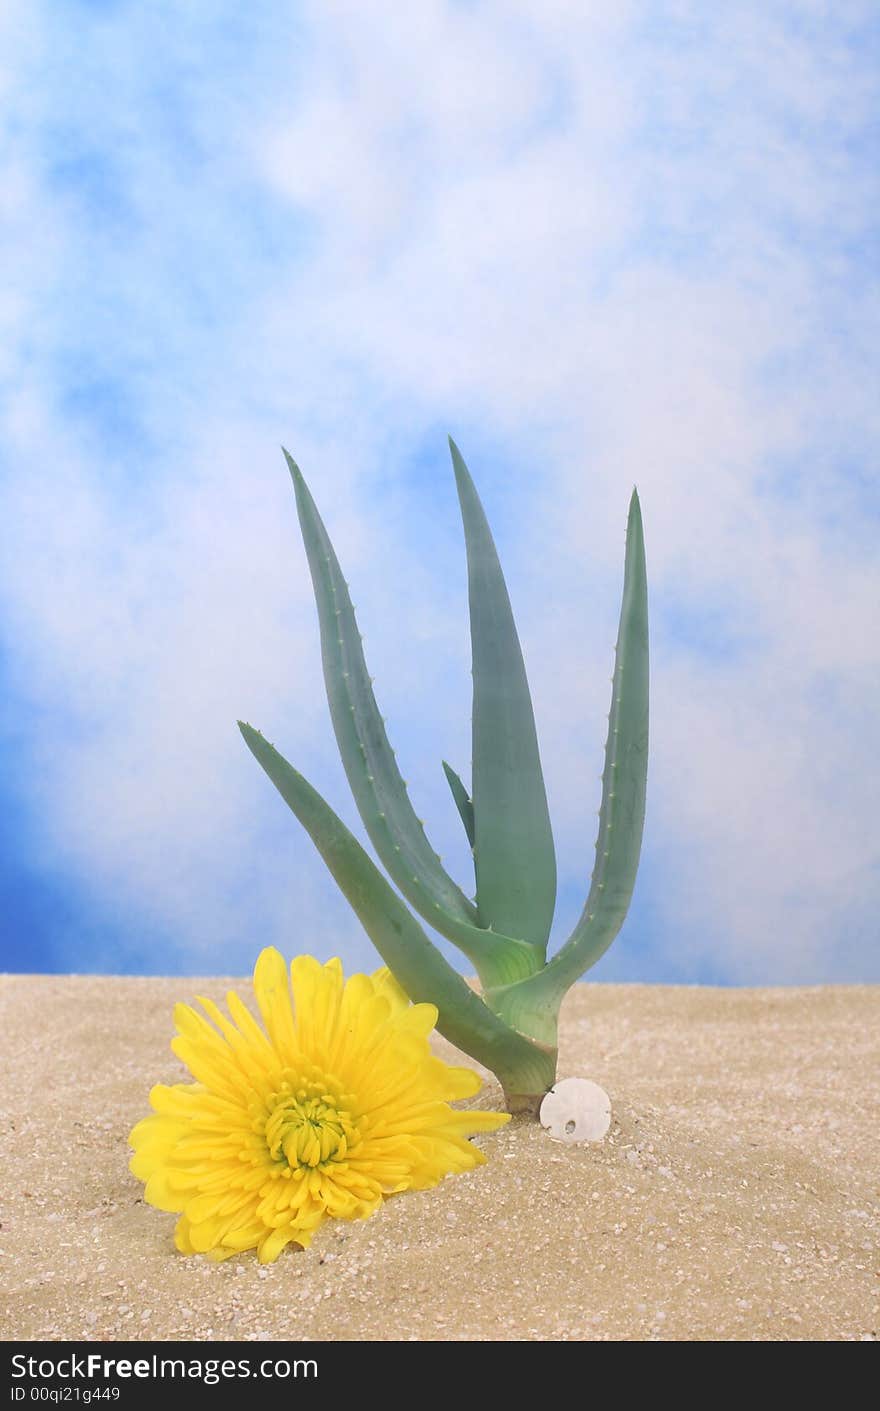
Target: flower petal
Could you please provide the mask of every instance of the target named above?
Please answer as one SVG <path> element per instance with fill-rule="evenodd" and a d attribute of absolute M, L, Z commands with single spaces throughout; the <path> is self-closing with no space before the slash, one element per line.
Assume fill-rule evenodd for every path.
<path fill-rule="evenodd" d="M 256 999 L 270 1039 L 278 1055 L 288 1062 L 294 1062 L 298 1050 L 297 1039 L 294 1023 L 287 969 L 284 959 L 276 948 L 268 947 L 261 952 L 255 966 L 253 981 Z"/>

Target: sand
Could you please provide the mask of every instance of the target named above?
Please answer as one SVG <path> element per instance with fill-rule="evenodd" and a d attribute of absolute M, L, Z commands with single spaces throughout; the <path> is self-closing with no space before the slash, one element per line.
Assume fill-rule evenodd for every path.
<path fill-rule="evenodd" d="M 0 1242 L 0 1335 L 7 1339 L 672 1340 L 873 1340 L 880 1325 L 878 1271 L 878 1117 L 880 1113 L 880 987 L 749 990 L 579 984 L 565 1007 L 559 1075 L 592 1076 L 612 1094 L 614 1122 L 604 1144 L 578 1148 L 556 1145 L 535 1125 L 519 1122 L 480 1140 L 490 1162 L 474 1173 L 449 1179 L 432 1192 L 400 1194 L 365 1222 L 327 1224 L 307 1252 L 289 1252 L 263 1269 L 251 1253 L 218 1266 L 176 1254 L 171 1238 L 175 1218 L 144 1205 L 141 1185 L 127 1172 L 127 1132 L 147 1108 L 149 1086 L 185 1076 L 169 1049 L 172 1003 L 200 992 L 220 998 L 228 986 L 221 980 L 17 976 L 0 978 L 4 1142 Z M 501 1097 L 491 1078 L 475 1104 L 496 1107 Z"/>

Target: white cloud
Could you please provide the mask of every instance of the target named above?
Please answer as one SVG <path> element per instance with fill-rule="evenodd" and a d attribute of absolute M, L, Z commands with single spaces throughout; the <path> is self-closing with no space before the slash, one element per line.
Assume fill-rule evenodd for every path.
<path fill-rule="evenodd" d="M 657 6 L 653 25 L 627 6 L 430 4 L 413 9 L 333 3 L 307 8 L 307 53 L 291 54 L 290 90 L 260 98 L 248 131 L 212 151 L 189 205 L 150 165 L 152 129 L 139 133 L 131 156 L 143 212 L 155 186 L 168 201 L 116 269 L 109 324 L 138 281 L 157 281 L 156 327 L 173 331 L 181 388 L 148 349 L 152 295 L 137 298 L 138 391 L 166 454 L 157 480 L 129 507 L 68 431 L 44 365 L 14 401 L 7 425 L 19 471 L 4 493 L 6 519 L 22 526 L 2 579 L 22 692 L 64 705 L 87 732 L 36 744 L 44 781 L 32 793 L 53 849 L 102 887 L 179 927 L 188 944 L 232 946 L 253 917 L 276 940 L 300 914 L 328 934 L 319 860 L 290 831 L 288 892 L 276 899 L 264 850 L 278 824 L 249 759 L 229 751 L 230 722 L 243 710 L 313 775 L 351 821 L 321 697 L 313 608 L 276 440 L 286 439 L 306 471 L 350 577 L 397 744 L 444 853 L 465 861 L 436 761 L 444 752 L 468 767 L 463 555 L 452 537 L 452 484 L 437 444 L 443 481 L 413 486 L 406 475 L 430 427 L 453 429 L 473 467 L 502 549 L 530 669 L 565 880 L 589 867 L 628 491 L 638 481 L 645 514 L 654 615 L 654 700 L 650 838 L 663 865 L 652 965 L 753 981 L 875 974 L 870 954 L 840 962 L 839 928 L 865 929 L 876 860 L 876 635 L 877 570 L 858 477 L 877 421 L 870 372 L 877 355 L 862 257 L 873 177 L 858 142 L 869 111 L 863 65 L 850 29 L 860 18 L 747 6 L 709 21 L 701 6 Z M 199 253 L 236 260 L 241 232 L 216 249 L 198 221 L 230 217 L 236 188 L 253 192 L 297 233 L 291 249 L 238 272 L 243 291 L 210 340 L 184 331 L 164 265 L 178 209 Z M 60 228 L 23 271 L 7 317 L 20 331 L 41 299 L 38 268 L 70 261 L 78 233 Z M 17 185 L 35 228 L 52 226 L 53 194 L 39 188 L 34 154 Z M 204 139 L 216 94 L 199 69 L 189 121 Z M 683 613 L 734 641 L 708 653 L 689 639 Z M 779 466 L 801 472 L 790 495 L 772 489 Z M 53 446 L 53 492 L 32 470 Z M 72 309 L 54 312 L 69 340 Z"/>

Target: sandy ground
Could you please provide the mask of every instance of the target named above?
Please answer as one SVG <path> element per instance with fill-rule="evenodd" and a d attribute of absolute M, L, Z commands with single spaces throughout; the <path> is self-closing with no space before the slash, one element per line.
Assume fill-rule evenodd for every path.
<path fill-rule="evenodd" d="M 880 1324 L 878 1270 L 878 1120 L 880 1104 L 880 987 L 734 991 L 670 987 L 578 985 L 565 1008 L 560 1074 L 595 1077 L 612 1095 L 615 1121 L 604 1145 L 577 1148 L 555 1145 L 537 1126 L 519 1123 L 481 1139 L 491 1161 L 476 1173 L 449 1179 L 433 1192 L 398 1195 L 366 1222 L 327 1224 L 306 1253 L 288 1252 L 266 1269 L 250 1254 L 217 1266 L 176 1254 L 172 1241 L 174 1218 L 143 1205 L 140 1184 L 127 1172 L 127 1132 L 146 1110 L 150 1085 L 184 1076 L 169 1048 L 172 1003 L 200 992 L 220 998 L 228 986 L 220 980 L 0 977 L 3 1128 L 0 1248 L 0 1334 L 5 1339 L 694 1340 L 872 1340 Z M 501 1096 L 492 1080 L 474 1102 L 497 1107 Z"/>

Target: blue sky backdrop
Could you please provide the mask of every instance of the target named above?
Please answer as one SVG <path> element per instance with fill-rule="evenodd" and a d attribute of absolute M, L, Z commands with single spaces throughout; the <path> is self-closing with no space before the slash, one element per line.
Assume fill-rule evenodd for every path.
<path fill-rule="evenodd" d="M 552 0 L 172 4 L 133 0 L 7 0 L 0 13 L 0 615 L 0 922 L 3 969 L 138 972 L 245 972 L 264 943 L 372 967 L 376 959 L 309 842 L 244 748 L 235 719 L 260 726 L 363 836 L 336 753 L 322 685 L 315 613 L 281 441 L 302 464 L 350 580 L 388 728 L 435 845 L 463 882 L 471 863 L 439 761 L 469 773 L 469 659 L 464 552 L 445 434 L 454 433 L 478 483 L 505 567 L 532 686 L 560 864 L 559 939 L 579 914 L 592 862 L 628 493 L 638 483 L 646 527 L 652 622 L 652 752 L 643 864 L 629 921 L 596 978 L 747 983 L 880 979 L 880 751 L 878 277 L 880 21 L 875 3 Z"/>

